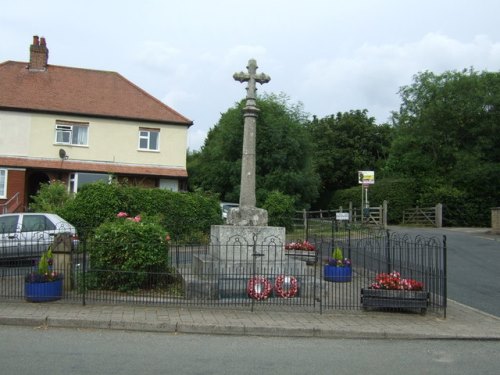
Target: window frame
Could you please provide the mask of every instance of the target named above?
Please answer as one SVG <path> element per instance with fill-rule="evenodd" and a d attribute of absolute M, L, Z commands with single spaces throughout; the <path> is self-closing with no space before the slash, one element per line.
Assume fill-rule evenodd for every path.
<path fill-rule="evenodd" d="M 98 181 L 106 181 L 109 185 L 112 181 L 112 175 L 103 173 L 95 173 L 77 172 L 73 172 L 69 174 L 68 187 L 68 192 L 71 194 L 78 193 L 79 190 L 86 184 Z M 82 183 L 79 179 L 88 179 L 90 176 L 91 181 Z"/>
<path fill-rule="evenodd" d="M 138 151 L 159 152 L 160 150 L 160 129 L 158 128 L 150 128 L 141 127 L 139 128 L 138 147 Z M 152 139 L 151 135 L 156 133 L 156 148 L 151 148 Z M 142 141 L 145 140 L 146 142 L 146 147 L 141 147 L 141 141 Z M 142 134 L 145 133 L 147 134 Z"/>
<path fill-rule="evenodd" d="M 6 199 L 7 197 L 8 177 L 8 169 L 4 168 L 0 168 L 0 199 Z M 3 178 L 1 178 L 1 174 L 3 174 Z"/>
<path fill-rule="evenodd" d="M 77 122 L 56 120 L 55 133 L 55 144 L 63 145 L 80 146 L 88 146 L 89 142 L 89 122 Z M 85 128 L 85 143 L 78 143 L 79 133 L 80 129 L 83 131 Z M 68 139 L 66 142 L 64 139 L 64 134 L 67 134 Z M 62 134 L 62 140 L 59 140 L 59 134 Z M 75 137 L 77 138 L 75 143 Z"/>

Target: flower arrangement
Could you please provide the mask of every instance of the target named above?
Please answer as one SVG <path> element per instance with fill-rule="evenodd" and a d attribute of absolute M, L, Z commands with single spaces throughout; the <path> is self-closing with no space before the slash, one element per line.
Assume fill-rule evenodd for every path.
<path fill-rule="evenodd" d="M 44 283 L 59 280 L 63 278 L 62 274 L 52 270 L 53 260 L 52 251 L 50 246 L 47 251 L 43 253 L 37 265 L 37 269 L 34 271 L 26 275 L 25 281 L 31 283 Z"/>
<path fill-rule="evenodd" d="M 412 279 L 401 279 L 400 272 L 394 271 L 390 273 L 379 273 L 375 278 L 375 282 L 370 285 L 370 289 L 375 289 L 398 290 L 406 290 L 423 291 L 423 283 Z"/>
<path fill-rule="evenodd" d="M 328 263 L 330 266 L 341 267 L 351 267 L 351 260 L 347 258 L 344 258 L 342 250 L 340 247 L 336 247 L 332 252 L 332 256 L 328 259 Z"/>
<path fill-rule="evenodd" d="M 136 216 L 132 218 L 133 217 L 129 217 L 128 213 L 121 211 L 115 216 L 118 218 L 127 218 L 125 219 L 130 220 L 136 222 L 140 222 L 141 220 L 141 216 L 139 215 Z"/>
<path fill-rule="evenodd" d="M 298 250 L 311 251 L 315 251 L 315 246 L 306 240 L 302 240 L 304 241 L 299 241 L 287 243 L 285 246 L 285 250 Z"/>

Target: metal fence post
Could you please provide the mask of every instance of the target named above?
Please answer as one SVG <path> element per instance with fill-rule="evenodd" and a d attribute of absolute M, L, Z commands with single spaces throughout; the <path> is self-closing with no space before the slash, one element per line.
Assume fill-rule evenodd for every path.
<path fill-rule="evenodd" d="M 309 240 L 309 234 L 308 217 L 307 212 L 304 208 L 303 213 L 304 226 L 305 234 L 305 239 L 308 240 Z"/>
<path fill-rule="evenodd" d="M 388 204 L 387 200 L 384 200 L 383 203 L 383 214 L 382 218 L 383 226 L 384 229 L 387 229 L 387 224 L 388 226 L 387 220 L 387 216 Z"/>
<path fill-rule="evenodd" d="M 86 244 L 87 242 L 85 236 L 82 240 L 83 244 L 83 255 L 82 276 L 82 305 L 85 306 L 86 304 L 86 282 L 87 262 L 87 252 L 86 248 L 87 248 Z"/>
<path fill-rule="evenodd" d="M 443 305 L 444 309 L 444 319 L 446 319 L 447 305 L 447 239 L 446 235 L 443 235 L 443 273 L 444 271 L 443 280 L 444 283 L 443 288 L 443 297 L 444 301 Z"/>
<path fill-rule="evenodd" d="M 389 230 L 386 230 L 386 248 L 387 266 L 387 273 L 390 273 L 392 268 L 392 263 L 390 249 L 391 249 L 390 232 Z"/>

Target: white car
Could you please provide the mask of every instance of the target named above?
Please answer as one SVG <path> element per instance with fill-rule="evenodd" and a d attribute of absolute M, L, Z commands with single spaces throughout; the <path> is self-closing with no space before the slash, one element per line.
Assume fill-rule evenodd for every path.
<path fill-rule="evenodd" d="M 53 242 L 55 235 L 62 233 L 70 233 L 73 248 L 79 244 L 75 227 L 56 214 L 46 213 L 12 213 L 0 215 L 0 260 L 18 258 L 31 258 L 40 256 Z"/>
<path fill-rule="evenodd" d="M 225 223 L 227 220 L 228 213 L 231 208 L 235 208 L 239 207 L 239 204 L 235 203 L 221 202 L 220 205 L 222 213 L 222 218 Z"/>

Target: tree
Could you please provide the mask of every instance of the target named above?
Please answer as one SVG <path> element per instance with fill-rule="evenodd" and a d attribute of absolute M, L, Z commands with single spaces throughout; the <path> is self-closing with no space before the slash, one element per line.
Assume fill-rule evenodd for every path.
<path fill-rule="evenodd" d="M 307 120 L 300 104 L 292 105 L 287 97 L 282 95 L 268 95 L 257 99 L 257 105 L 260 110 L 257 120 L 256 163 L 256 193 L 258 204 L 262 205 L 269 193 L 276 190 L 294 197 L 299 207 L 304 207 L 316 199 L 318 194 L 319 178 L 312 165 L 312 142 L 305 126 Z M 210 191 L 220 195 L 221 200 L 235 202 L 239 201 L 239 196 L 244 118 L 243 113 L 244 100 L 222 115 L 217 125 L 209 131 L 205 144 L 200 151 L 189 155 L 188 160 L 188 170 L 190 177 L 190 190 Z"/>
<path fill-rule="evenodd" d="M 315 145 L 313 155 L 315 169 L 320 173 L 321 185 L 320 191 L 321 197 L 318 203 L 318 207 L 327 207 L 334 191 L 351 187 L 358 184 L 357 175 L 359 170 L 381 170 L 387 157 L 390 144 L 391 128 L 387 125 L 376 125 L 374 117 L 368 117 L 367 110 L 357 110 L 329 116 L 319 120 L 315 118 L 307 126 Z"/>
<path fill-rule="evenodd" d="M 479 73 L 471 69 L 459 72 L 449 71 L 439 75 L 429 72 L 420 73 L 414 77 L 414 83 L 401 88 L 400 93 L 402 100 L 401 110 L 393 115 L 395 134 L 387 166 L 391 173 L 414 178 L 428 202 L 433 191 L 443 199 L 448 198 L 461 206 L 452 208 L 467 218 L 464 224 L 488 224 L 489 208 L 499 204 L 500 198 L 500 140 L 500 73 L 483 72 Z M 463 209 L 467 207 L 468 213 Z"/>

